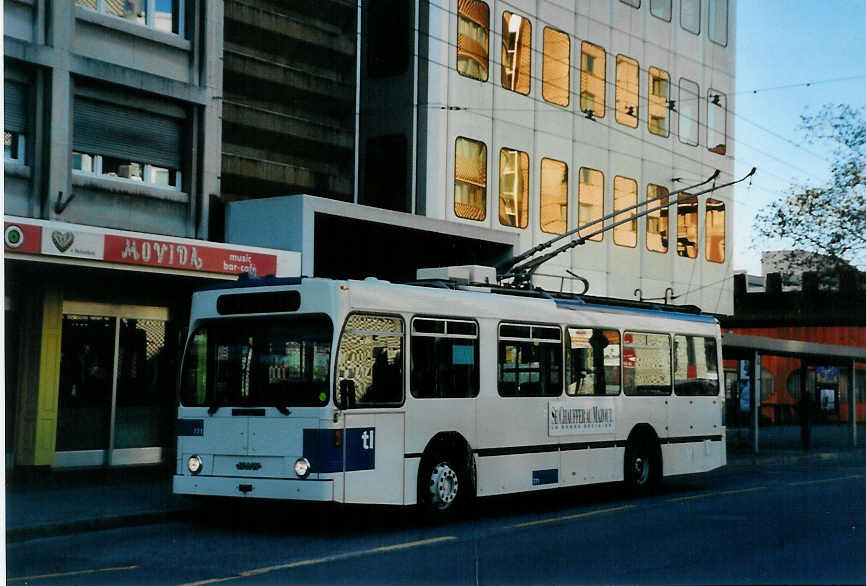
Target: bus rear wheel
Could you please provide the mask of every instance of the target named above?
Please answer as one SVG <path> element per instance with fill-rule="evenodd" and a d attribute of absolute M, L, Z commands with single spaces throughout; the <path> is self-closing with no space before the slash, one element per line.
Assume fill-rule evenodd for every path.
<path fill-rule="evenodd" d="M 661 476 L 660 461 L 653 443 L 647 439 L 640 438 L 636 441 L 630 441 L 626 448 L 624 463 L 624 475 L 626 487 L 630 493 L 637 495 L 643 495 L 651 493 L 657 488 Z"/>
<path fill-rule="evenodd" d="M 419 479 L 419 500 L 423 514 L 430 520 L 446 519 L 452 516 L 462 507 L 469 487 L 464 468 L 459 464 L 459 460 L 447 455 L 432 452 L 424 461 Z"/>

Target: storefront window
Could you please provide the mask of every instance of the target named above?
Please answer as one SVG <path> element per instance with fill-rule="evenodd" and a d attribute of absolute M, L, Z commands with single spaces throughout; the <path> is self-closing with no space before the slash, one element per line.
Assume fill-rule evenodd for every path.
<path fill-rule="evenodd" d="M 489 16 L 489 9 L 486 3 L 475 0 L 462 0 L 458 5 L 457 56 L 457 70 L 463 76 L 482 81 L 487 81 L 488 77 Z"/>
<path fill-rule="evenodd" d="M 604 176 L 600 171 L 588 168 L 581 168 L 579 175 L 578 198 L 578 225 L 582 226 L 602 218 L 604 209 Z M 602 222 L 597 222 L 580 231 L 580 235 L 592 233 L 602 228 Z M 589 239 L 595 241 L 602 241 L 604 233 L 598 233 Z"/>
<path fill-rule="evenodd" d="M 637 60 L 618 54 L 616 62 L 616 89 L 615 93 L 616 109 L 616 122 L 634 128 L 638 127 L 639 66 Z"/>
<path fill-rule="evenodd" d="M 667 205 L 668 197 L 662 197 L 668 194 L 668 189 L 662 186 L 648 183 L 646 200 L 650 201 L 658 197 L 662 198 L 657 201 L 647 205 L 647 209 L 660 207 L 662 208 L 648 213 L 646 217 L 646 237 L 647 249 L 654 252 L 667 253 L 668 249 L 669 235 L 669 208 L 660 206 Z"/>
<path fill-rule="evenodd" d="M 486 217 L 487 205 L 486 201 L 487 169 L 487 146 L 482 142 L 460 137 L 455 141 L 455 175 L 454 212 L 457 217 L 479 221 L 483 221 Z"/>
<path fill-rule="evenodd" d="M 531 44 L 531 22 L 523 16 L 504 11 L 502 25 L 502 66 L 501 79 L 502 87 L 515 92 L 527 95 L 530 90 Z"/>
<path fill-rule="evenodd" d="M 679 112 L 679 138 L 682 143 L 694 146 L 699 145 L 699 86 L 694 82 L 684 78 L 680 78 L 678 106 Z"/>
<path fill-rule="evenodd" d="M 554 234 L 562 234 L 567 230 L 568 207 L 568 169 L 566 163 L 543 157 L 541 164 L 540 211 L 540 226 L 542 231 Z"/>
<path fill-rule="evenodd" d="M 727 113 L 726 102 L 726 95 L 710 88 L 707 97 L 707 148 L 712 152 L 722 155 L 726 155 L 726 117 Z"/>
<path fill-rule="evenodd" d="M 648 73 L 649 79 L 649 93 L 648 100 L 649 104 L 648 123 L 648 128 L 650 132 L 659 136 L 665 137 L 669 136 L 668 112 L 669 88 L 670 84 L 669 75 L 666 71 L 661 70 L 651 66 Z"/>
<path fill-rule="evenodd" d="M 614 216 L 614 224 L 626 220 L 631 216 L 632 219 L 614 227 L 613 232 L 614 243 L 620 246 L 635 247 L 637 242 L 637 221 L 634 217 L 636 211 L 632 209 Z M 635 180 L 615 175 L 614 182 L 614 207 L 615 211 L 631 207 L 637 204 L 637 184 Z"/>
<path fill-rule="evenodd" d="M 568 34 L 546 27 L 543 34 L 542 97 L 547 101 L 567 108 L 570 102 L 570 38 Z"/>
<path fill-rule="evenodd" d="M 721 263 L 725 262 L 725 202 L 713 199 L 706 199 L 705 233 L 706 240 L 705 244 L 707 261 Z"/>
<path fill-rule="evenodd" d="M 580 99 L 580 108 L 583 113 L 590 114 L 597 118 L 603 118 L 605 114 L 605 88 L 606 78 L 605 73 L 606 55 L 604 49 L 591 43 L 583 42 L 581 46 L 581 76 Z"/>
<path fill-rule="evenodd" d="M 684 199 L 677 204 L 677 252 L 678 256 L 692 259 L 697 257 L 698 239 L 698 199 L 693 197 Z"/>
<path fill-rule="evenodd" d="M 528 225 L 529 193 L 529 161 L 527 153 L 504 148 L 500 150 L 499 205 L 499 220 L 502 225 L 520 228 L 524 228 Z"/>

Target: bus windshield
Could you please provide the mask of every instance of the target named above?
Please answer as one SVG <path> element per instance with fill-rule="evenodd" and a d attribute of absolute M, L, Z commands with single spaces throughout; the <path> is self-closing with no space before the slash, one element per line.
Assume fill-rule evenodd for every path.
<path fill-rule="evenodd" d="M 202 325 L 192 334 L 184 356 L 181 386 L 181 403 L 186 406 L 208 406 L 214 409 L 225 406 L 274 406 L 281 409 L 294 406 L 320 406 L 328 403 L 330 356 L 333 328 L 330 319 L 322 314 L 284 318 L 257 318 L 211 321 Z"/>

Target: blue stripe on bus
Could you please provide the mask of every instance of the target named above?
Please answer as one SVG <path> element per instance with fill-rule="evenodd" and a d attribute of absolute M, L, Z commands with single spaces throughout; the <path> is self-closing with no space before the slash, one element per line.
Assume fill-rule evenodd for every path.
<path fill-rule="evenodd" d="M 345 456 L 345 471 L 375 470 L 375 428 L 349 428 L 347 429 L 303 429 L 303 455 L 311 464 L 311 471 L 317 473 L 343 472 Z"/>
<path fill-rule="evenodd" d="M 177 419 L 176 434 L 178 436 L 203 436 L 204 427 L 204 423 L 202 419 Z"/>
<path fill-rule="evenodd" d="M 558 469 L 547 469 L 545 470 L 537 470 L 532 472 L 532 485 L 534 486 L 558 483 Z"/>

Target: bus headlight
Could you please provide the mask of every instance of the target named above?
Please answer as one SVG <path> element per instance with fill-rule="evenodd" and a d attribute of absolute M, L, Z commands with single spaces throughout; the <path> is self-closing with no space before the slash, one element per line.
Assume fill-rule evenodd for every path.
<path fill-rule="evenodd" d="M 305 458 L 303 457 L 296 460 L 294 464 L 294 470 L 297 476 L 301 478 L 305 478 L 309 474 L 311 466 L 310 462 Z"/>
<path fill-rule="evenodd" d="M 200 457 L 195 455 L 189 457 L 187 462 L 188 470 L 194 475 L 199 474 L 203 467 L 203 463 Z"/>

